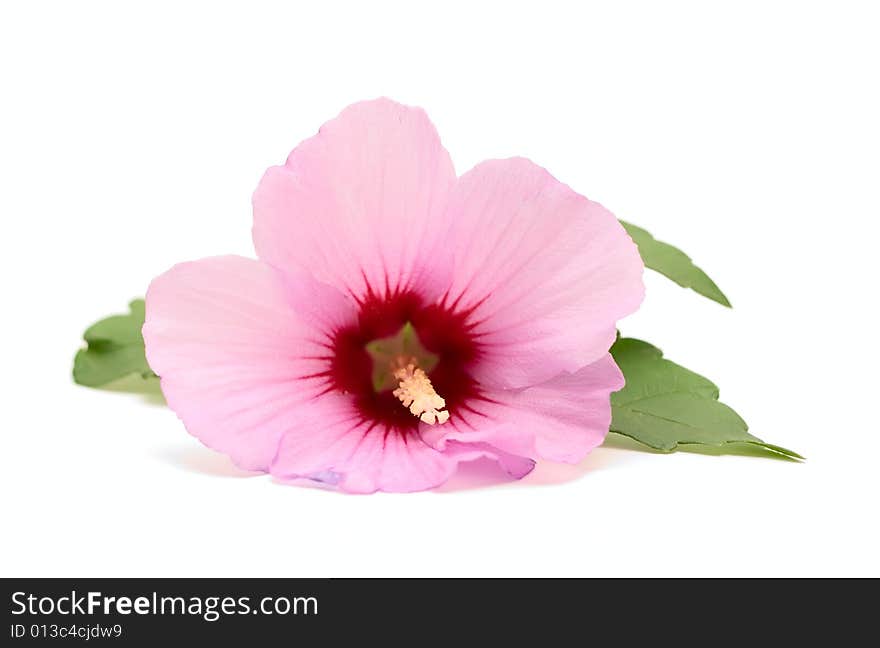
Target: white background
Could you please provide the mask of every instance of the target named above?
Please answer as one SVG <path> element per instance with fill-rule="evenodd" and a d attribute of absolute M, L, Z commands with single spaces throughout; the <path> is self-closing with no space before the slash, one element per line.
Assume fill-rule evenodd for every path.
<path fill-rule="evenodd" d="M 239 3 L 234 9 L 221 3 L 5 2 L 0 13 L 0 217 L 2 221 L 2 520 L 0 571 L 3 576 L 664 575 L 879 575 L 877 273 L 880 161 L 879 22 L 872 2 L 558 3 L 526 3 Z M 503 483 L 493 473 L 471 471 L 437 493 L 361 496 L 280 485 L 268 477 L 245 474 L 189 436 L 171 411 L 136 396 L 77 388 L 69 375 L 82 330 L 143 292 L 151 278 L 178 261 L 231 252 L 250 255 L 250 195 L 263 171 L 351 102 L 382 95 L 427 108 L 461 173 L 483 158 L 525 155 L 591 198 L 689 252 L 733 300 L 732 312 L 651 274 L 644 308 L 621 325 L 623 333 L 653 340 L 673 359 L 712 378 L 758 436 L 806 454 L 806 464 L 739 456 L 663 455 L 602 447 L 576 467 L 541 466 L 521 483 Z"/>

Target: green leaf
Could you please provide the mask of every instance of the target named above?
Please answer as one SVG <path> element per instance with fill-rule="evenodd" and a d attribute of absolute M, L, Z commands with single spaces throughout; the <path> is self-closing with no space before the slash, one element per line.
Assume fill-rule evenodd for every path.
<path fill-rule="evenodd" d="M 129 304 L 130 313 L 125 315 L 117 315 L 106 318 L 89 327 L 83 335 L 88 347 L 78 350 L 74 360 L 73 377 L 76 383 L 91 387 L 105 387 L 113 383 L 133 376 L 140 381 L 127 380 L 126 391 L 141 391 L 139 382 L 157 382 L 157 377 L 147 364 L 141 329 L 144 323 L 145 309 L 144 299 L 136 299 Z"/>
<path fill-rule="evenodd" d="M 702 269 L 693 264 L 692 260 L 681 250 L 669 244 L 657 240 L 647 231 L 624 221 L 620 222 L 637 245 L 645 266 L 662 274 L 683 287 L 690 288 L 696 292 L 727 307 L 731 306 L 728 299 Z"/>
<path fill-rule="evenodd" d="M 731 451 L 744 444 L 789 459 L 804 459 L 800 455 L 790 450 L 764 442 L 748 432 L 747 424 L 733 409 L 718 401 L 719 391 L 716 385 L 707 379 L 664 358 L 660 350 L 646 342 L 630 338 L 619 338 L 610 350 L 625 377 L 627 383 L 623 389 L 611 395 L 612 415 L 611 431 L 628 437 L 659 451 L 670 452 L 683 445 L 709 446 Z"/>

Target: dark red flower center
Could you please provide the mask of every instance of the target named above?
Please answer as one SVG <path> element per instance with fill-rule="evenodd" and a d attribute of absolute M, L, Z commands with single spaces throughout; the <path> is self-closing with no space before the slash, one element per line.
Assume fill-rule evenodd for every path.
<path fill-rule="evenodd" d="M 456 409 L 465 407 L 468 400 L 479 395 L 478 389 L 468 370 L 479 357 L 479 348 L 467 323 L 467 313 L 455 312 L 443 304 L 425 304 L 421 297 L 412 291 L 382 296 L 371 293 L 361 302 L 357 323 L 334 332 L 332 339 L 332 359 L 329 374 L 331 389 L 354 395 L 356 405 L 365 420 L 403 431 L 415 430 L 420 422 L 390 390 L 376 391 L 373 380 L 374 360 L 366 348 L 370 343 L 397 334 L 407 323 L 412 326 L 422 346 L 437 357 L 436 365 L 427 374 L 435 390 L 446 402 L 446 408 L 454 418 Z"/>

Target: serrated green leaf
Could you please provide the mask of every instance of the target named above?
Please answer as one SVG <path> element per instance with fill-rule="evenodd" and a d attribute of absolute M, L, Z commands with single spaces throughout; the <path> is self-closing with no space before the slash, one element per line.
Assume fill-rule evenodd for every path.
<path fill-rule="evenodd" d="M 625 221 L 620 221 L 637 246 L 645 266 L 662 274 L 681 286 L 692 290 L 727 307 L 731 306 L 729 300 L 703 270 L 696 266 L 688 256 L 679 249 L 669 244 L 657 240 L 647 231 Z"/>
<path fill-rule="evenodd" d="M 621 405 L 654 396 L 672 393 L 690 393 L 705 398 L 718 400 L 720 390 L 714 383 L 702 376 L 664 359 L 661 350 L 646 342 L 632 338 L 620 338 L 614 344 L 611 351 L 626 378 L 626 384 L 623 389 L 613 394 L 613 401 Z"/>
<path fill-rule="evenodd" d="M 117 315 L 106 318 L 89 327 L 83 335 L 88 347 L 78 350 L 74 360 L 73 377 L 76 383 L 91 387 L 105 387 L 116 381 L 131 376 L 139 377 L 143 381 L 157 381 L 157 376 L 150 368 L 145 357 L 144 343 L 141 332 L 144 321 L 145 309 L 144 299 L 136 299 L 129 304 L 130 312 L 125 315 Z"/>
<path fill-rule="evenodd" d="M 804 459 L 799 454 L 781 447 L 766 443 L 748 432 L 748 425 L 732 408 L 718 401 L 719 393 L 717 386 L 707 379 L 664 358 L 660 350 L 646 342 L 630 338 L 620 338 L 612 347 L 611 352 L 626 379 L 625 388 L 611 395 L 612 414 L 611 431 L 628 437 L 657 450 L 670 452 L 682 445 L 699 445 L 727 449 L 746 444 L 789 459 Z"/>

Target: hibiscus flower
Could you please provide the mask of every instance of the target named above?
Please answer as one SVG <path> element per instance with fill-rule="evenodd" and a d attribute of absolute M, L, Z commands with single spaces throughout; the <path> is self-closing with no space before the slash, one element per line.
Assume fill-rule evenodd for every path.
<path fill-rule="evenodd" d="M 573 191 L 536 164 L 521 158 L 486 161 L 459 177 L 424 111 L 381 99 L 352 105 L 292 151 L 285 164 L 268 169 L 255 192 L 253 236 L 258 260 L 226 255 L 177 265 L 151 283 L 146 299 L 145 343 L 148 362 L 160 377 L 165 397 L 190 433 L 244 469 L 265 471 L 284 479 L 308 478 L 352 492 L 425 490 L 445 482 L 461 462 L 489 456 L 516 478 L 528 474 L 537 459 L 575 463 L 603 441 L 610 425 L 610 393 L 623 387 L 623 377 L 608 351 L 616 336 L 616 320 L 636 310 L 643 297 L 643 265 L 634 243 L 609 211 Z"/>

